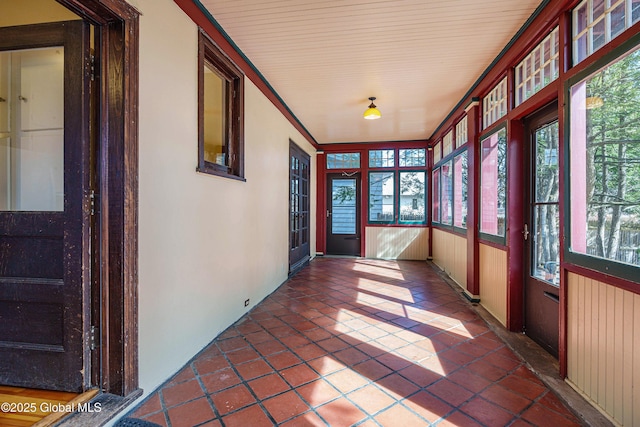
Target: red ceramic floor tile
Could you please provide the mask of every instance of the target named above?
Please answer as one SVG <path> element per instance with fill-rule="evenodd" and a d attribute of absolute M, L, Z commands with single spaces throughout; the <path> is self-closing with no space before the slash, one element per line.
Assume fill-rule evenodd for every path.
<path fill-rule="evenodd" d="M 427 388 L 428 391 L 446 402 L 455 406 L 459 406 L 463 403 L 471 398 L 473 394 L 460 386 L 452 382 L 445 378 Z"/>
<path fill-rule="evenodd" d="M 235 337 L 233 338 L 219 340 L 217 344 L 220 349 L 224 352 L 228 352 L 248 347 L 249 345 L 243 337 Z"/>
<path fill-rule="evenodd" d="M 316 343 L 318 345 L 328 352 L 336 352 L 343 349 L 349 347 L 349 344 L 342 340 L 336 337 L 333 337 L 328 339 L 320 341 Z"/>
<path fill-rule="evenodd" d="M 253 379 L 273 372 L 273 369 L 266 363 L 262 360 L 256 360 L 248 362 L 241 364 L 235 366 L 237 370 L 240 375 L 245 381 Z"/>
<path fill-rule="evenodd" d="M 375 360 L 371 359 L 355 365 L 352 369 L 372 381 L 377 380 L 393 372 L 392 370 Z"/>
<path fill-rule="evenodd" d="M 310 382 L 319 378 L 319 375 L 309 367 L 306 365 L 302 364 L 284 370 L 280 372 L 284 378 L 291 386 L 296 387 L 306 383 Z"/>
<path fill-rule="evenodd" d="M 580 425 L 575 418 L 571 419 L 565 417 L 543 405 L 539 404 L 535 404 L 521 415 L 523 419 L 537 426 L 571 427 Z"/>
<path fill-rule="evenodd" d="M 386 410 L 380 414 L 375 416 L 375 420 L 383 426 L 391 426 L 395 425 L 400 426 L 418 426 L 427 424 L 423 419 L 401 404 L 397 404 Z"/>
<path fill-rule="evenodd" d="M 255 345 L 260 343 L 269 341 L 273 339 L 272 335 L 265 331 L 261 331 L 257 332 L 251 333 L 245 336 L 246 340 L 255 346 Z"/>
<path fill-rule="evenodd" d="M 286 346 L 291 349 L 293 349 L 307 345 L 312 342 L 301 334 L 295 334 L 284 337 L 280 338 L 281 342 Z"/>
<path fill-rule="evenodd" d="M 433 423 L 446 416 L 451 412 L 453 408 L 442 400 L 435 396 L 425 391 L 421 391 L 404 400 L 403 399 L 403 404 L 411 409 L 429 422 Z"/>
<path fill-rule="evenodd" d="M 183 368 L 175 375 L 169 381 L 166 385 L 173 385 L 191 380 L 195 378 L 195 374 L 191 366 L 187 365 L 187 366 Z"/>
<path fill-rule="evenodd" d="M 548 391 L 543 397 L 538 400 L 538 403 L 560 414 L 569 419 L 577 421 L 574 415 L 552 392 Z"/>
<path fill-rule="evenodd" d="M 274 373 L 275 374 L 268 375 L 249 382 L 249 385 L 259 399 L 263 399 L 284 392 L 290 388 L 287 384 L 278 374 Z"/>
<path fill-rule="evenodd" d="M 374 358 L 375 360 L 393 370 L 398 371 L 412 365 L 412 362 L 405 359 L 401 356 L 397 354 L 390 352 L 386 352 Z"/>
<path fill-rule="evenodd" d="M 478 393 L 492 384 L 490 381 L 471 372 L 463 369 L 461 369 L 447 375 L 447 379 L 461 386 L 474 393 Z"/>
<path fill-rule="evenodd" d="M 350 366 L 364 361 L 370 358 L 369 356 L 353 347 L 352 347 L 333 353 L 333 357 L 339 360 L 346 366 Z"/>
<path fill-rule="evenodd" d="M 158 393 L 154 393 L 148 397 L 146 401 L 142 404 L 133 412 L 132 416 L 137 418 L 141 418 L 157 412 L 163 409 L 162 407 L 159 395 Z"/>
<path fill-rule="evenodd" d="M 254 405 L 222 418 L 225 427 L 273 427 L 274 424 L 259 405 Z"/>
<path fill-rule="evenodd" d="M 221 415 L 225 415 L 231 412 L 233 412 L 241 408 L 255 403 L 255 399 L 246 387 L 242 384 L 232 388 L 221 391 L 210 396 L 214 403 L 215 407 Z"/>
<path fill-rule="evenodd" d="M 191 427 L 216 418 L 212 408 L 206 398 L 201 398 L 169 409 L 168 412 L 169 417 L 172 427 Z"/>
<path fill-rule="evenodd" d="M 344 398 L 340 398 L 318 408 L 317 411 L 320 416 L 327 421 L 328 424 L 332 427 L 345 427 L 353 425 L 364 419 L 367 416 L 354 405 Z"/>
<path fill-rule="evenodd" d="M 476 374 L 485 378 L 490 381 L 495 382 L 505 377 L 507 373 L 505 370 L 495 366 L 481 359 L 473 362 L 467 365 L 465 368 Z"/>
<path fill-rule="evenodd" d="M 280 427 L 326 427 L 325 423 L 319 416 L 312 412 L 308 412 L 284 423 L 280 424 Z"/>
<path fill-rule="evenodd" d="M 480 424 L 469 417 L 465 414 L 459 411 L 455 411 L 437 424 L 440 427 L 462 427 L 460 426 L 469 427 L 482 427 Z"/>
<path fill-rule="evenodd" d="M 265 407 L 277 423 L 281 423 L 287 420 L 295 417 L 302 413 L 307 411 L 309 408 L 306 403 L 301 400 L 295 392 L 291 391 L 263 401 Z"/>
<path fill-rule="evenodd" d="M 170 386 L 164 387 L 161 392 L 164 403 L 167 408 L 178 405 L 191 400 L 204 396 L 204 392 L 199 384 L 198 380 L 194 379 L 189 381 Z"/>
<path fill-rule="evenodd" d="M 365 387 L 348 394 L 348 398 L 368 414 L 370 415 L 374 414 L 387 407 L 397 402 L 396 399 L 391 398 L 390 396 L 382 391 L 374 385 L 369 385 Z"/>
<path fill-rule="evenodd" d="M 476 357 L 464 352 L 458 350 L 458 347 L 453 347 L 442 352 L 438 353 L 438 357 L 441 357 L 454 362 L 462 366 L 463 366 L 476 360 Z"/>
<path fill-rule="evenodd" d="M 419 387 L 396 373 L 394 373 L 376 381 L 376 385 L 388 394 L 397 399 L 402 399 L 413 394 L 414 393 L 419 390 Z"/>
<path fill-rule="evenodd" d="M 325 356 L 320 358 L 313 360 L 307 363 L 317 372 L 322 375 L 328 375 L 335 372 L 345 369 L 345 365 L 340 362 L 329 356 Z"/>
<path fill-rule="evenodd" d="M 506 371 L 512 371 L 523 364 L 519 361 L 514 361 L 513 359 L 503 356 L 498 353 L 491 353 L 483 358 L 483 360 Z"/>
<path fill-rule="evenodd" d="M 325 379 L 340 391 L 345 394 L 362 387 L 368 383 L 368 380 L 363 377 L 359 374 L 349 369 L 346 369 L 341 371 L 325 376 Z"/>
<path fill-rule="evenodd" d="M 302 347 L 297 348 L 293 350 L 302 360 L 306 361 L 310 361 L 321 357 L 326 355 L 327 353 L 325 350 L 315 344 L 309 344 Z"/>
<path fill-rule="evenodd" d="M 145 421 L 151 422 L 159 425 L 163 427 L 167 427 L 167 423 L 165 415 L 165 412 L 161 412 L 142 418 Z"/>
<path fill-rule="evenodd" d="M 275 340 L 271 340 L 260 343 L 254 345 L 255 348 L 261 355 L 266 356 L 276 353 L 280 352 L 286 349 L 284 345 L 279 342 Z"/>
<path fill-rule="evenodd" d="M 533 400 L 542 395 L 546 391 L 545 387 L 514 374 L 511 374 L 501 380 L 498 384 L 512 391 L 529 399 Z"/>
<path fill-rule="evenodd" d="M 440 373 L 434 372 L 419 365 L 411 365 L 397 372 L 400 373 L 399 374 L 421 387 L 426 387 L 432 384 L 441 379 L 442 379 L 442 375 Z"/>
<path fill-rule="evenodd" d="M 259 358 L 261 356 L 257 352 L 250 348 L 245 348 L 226 353 L 226 355 L 230 362 L 234 364 L 238 364 L 249 361 L 254 360 Z"/>
<path fill-rule="evenodd" d="M 267 361 L 277 370 L 281 370 L 301 363 L 303 361 L 290 351 L 285 351 L 280 353 L 273 355 L 267 357 Z"/>
<path fill-rule="evenodd" d="M 513 415 L 492 403 L 479 397 L 477 397 L 459 408 L 460 410 L 479 422 L 488 426 L 506 426 L 514 417 Z"/>
<path fill-rule="evenodd" d="M 498 385 L 492 385 L 481 393 L 480 396 L 491 402 L 496 404 L 505 409 L 513 413 L 518 414 L 531 404 L 532 401 Z"/>
<path fill-rule="evenodd" d="M 215 372 L 230 366 L 225 357 L 221 355 L 205 358 L 198 358 L 193 364 L 197 372 L 202 375 Z"/>
<path fill-rule="evenodd" d="M 342 394 L 322 378 L 295 389 L 303 398 L 307 402 L 313 407 L 317 407 L 336 398 Z"/>
<path fill-rule="evenodd" d="M 211 374 L 201 376 L 201 380 L 205 387 L 208 392 L 211 393 L 239 384 L 241 380 L 235 373 L 231 368 L 226 368 Z"/>
<path fill-rule="evenodd" d="M 304 336 L 312 342 L 315 342 L 323 340 L 330 338 L 332 334 L 321 328 L 315 328 L 317 329 L 309 330 L 304 332 Z"/>

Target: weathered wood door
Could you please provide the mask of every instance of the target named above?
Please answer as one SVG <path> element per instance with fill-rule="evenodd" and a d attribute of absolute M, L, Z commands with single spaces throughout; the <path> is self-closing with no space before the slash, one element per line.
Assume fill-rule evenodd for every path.
<path fill-rule="evenodd" d="M 89 99 L 90 66 L 89 55 L 89 26 L 81 21 L 0 28 L 0 176 L 0 384 L 72 391 L 80 391 L 87 387 L 90 376 L 89 356 L 90 242 L 91 191 L 90 186 Z"/>

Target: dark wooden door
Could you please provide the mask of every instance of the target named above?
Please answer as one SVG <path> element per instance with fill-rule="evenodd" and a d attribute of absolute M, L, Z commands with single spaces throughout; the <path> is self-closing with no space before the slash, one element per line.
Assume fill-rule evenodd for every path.
<path fill-rule="evenodd" d="M 524 232 L 525 248 L 525 333 L 554 356 L 558 358 L 559 316 L 559 189 L 559 165 L 558 161 L 559 135 L 557 116 L 557 108 L 554 103 L 553 107 L 531 117 L 526 121 L 530 158 L 527 213 Z"/>
<path fill-rule="evenodd" d="M 339 255 L 360 256 L 361 251 L 360 210 L 360 174 L 357 173 L 349 176 L 338 174 L 328 174 L 327 179 L 328 198 L 327 203 L 327 239 L 326 250 L 328 255 Z"/>
<path fill-rule="evenodd" d="M 88 311 L 90 295 L 90 204 L 89 83 L 90 77 L 89 44 L 89 26 L 81 21 L 0 28 L 0 48 L 3 106 L 0 110 L 0 145 L 3 177 L 0 181 L 0 384 L 81 392 L 86 387 L 90 372 Z"/>
<path fill-rule="evenodd" d="M 289 224 L 290 242 L 289 265 L 289 274 L 293 274 L 307 263 L 310 257 L 310 202 L 309 198 L 310 182 L 310 157 L 294 143 L 290 140 L 290 165 L 289 169 L 290 175 L 290 195 Z"/>

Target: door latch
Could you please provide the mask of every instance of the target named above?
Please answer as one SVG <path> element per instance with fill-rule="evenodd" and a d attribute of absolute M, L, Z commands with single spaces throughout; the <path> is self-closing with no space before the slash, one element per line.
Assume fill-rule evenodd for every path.
<path fill-rule="evenodd" d="M 523 236 L 525 241 L 528 240 L 528 237 L 530 233 L 528 229 L 528 226 L 525 222 L 524 227 L 524 228 L 522 232 Z"/>

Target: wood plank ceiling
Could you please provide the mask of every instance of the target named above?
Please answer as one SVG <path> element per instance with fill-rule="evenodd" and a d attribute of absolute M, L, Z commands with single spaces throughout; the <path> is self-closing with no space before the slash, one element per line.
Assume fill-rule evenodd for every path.
<path fill-rule="evenodd" d="M 427 139 L 517 32 L 540 4 L 539 0 L 243 0 L 199 0 L 264 77 L 318 143 L 394 141 Z M 377 96 L 376 103 L 383 116 L 380 120 L 364 120 L 362 115 L 368 104 L 368 96 Z"/>

